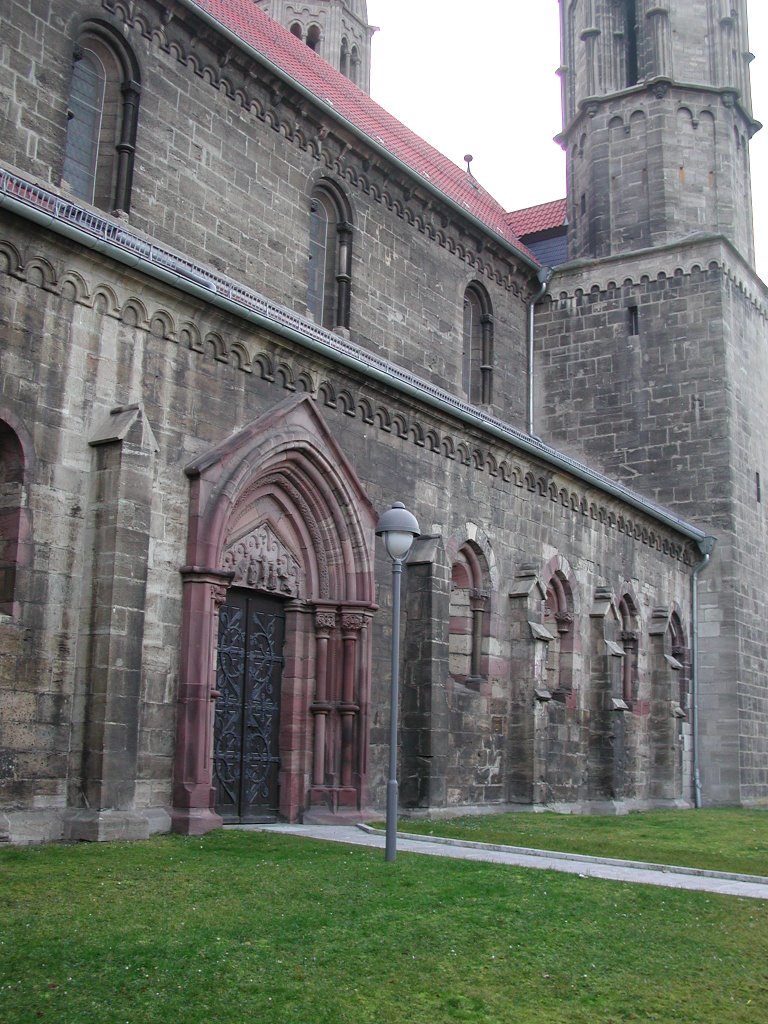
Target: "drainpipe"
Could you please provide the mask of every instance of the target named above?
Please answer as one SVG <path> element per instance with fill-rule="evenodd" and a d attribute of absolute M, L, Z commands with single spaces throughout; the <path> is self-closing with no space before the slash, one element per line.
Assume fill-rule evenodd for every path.
<path fill-rule="evenodd" d="M 716 542 L 715 537 L 707 536 L 697 542 L 702 558 L 701 562 L 694 568 L 692 578 L 691 609 L 692 635 L 691 660 L 691 710 L 694 805 L 696 809 L 701 808 L 702 804 L 700 768 L 698 706 L 699 701 L 698 672 L 698 576 L 708 564 Z"/>
<path fill-rule="evenodd" d="M 528 309 L 527 348 L 527 425 L 526 429 L 528 434 L 534 436 L 534 307 L 545 295 L 554 270 L 549 267 L 541 267 L 536 274 L 541 288 L 531 299 Z"/>

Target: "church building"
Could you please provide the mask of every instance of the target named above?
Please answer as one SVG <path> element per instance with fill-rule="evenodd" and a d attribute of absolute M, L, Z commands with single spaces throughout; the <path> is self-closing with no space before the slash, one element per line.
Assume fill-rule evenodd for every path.
<path fill-rule="evenodd" d="M 390 716 L 391 564 L 374 532 L 380 514 L 401 500 L 421 524 L 403 570 L 399 776 L 401 814 L 422 816 L 523 807 L 613 814 L 654 806 L 768 803 L 768 690 L 763 570 L 768 554 L 762 497 L 767 293 L 754 271 L 748 148 L 752 133 L 745 0 L 651 3 L 639 0 L 562 0 L 563 145 L 568 155 L 568 197 L 530 210 L 507 211 L 474 180 L 369 97 L 372 32 L 364 0 L 73 0 L 65 5 L 6 0 L 0 65 L 0 842 L 141 838 L 165 830 L 198 835 L 223 824 L 262 821 L 361 821 L 384 813 Z"/>

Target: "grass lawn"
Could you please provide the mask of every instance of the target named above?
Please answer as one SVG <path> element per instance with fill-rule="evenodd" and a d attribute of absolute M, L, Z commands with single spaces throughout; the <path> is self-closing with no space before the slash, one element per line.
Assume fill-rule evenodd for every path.
<path fill-rule="evenodd" d="M 0 851 L 0 1020 L 5 1024 L 46 1021 L 62 1024 L 251 1024 L 613 1024 L 643 1021 L 729 1024 L 768 1021 L 768 903 L 400 853 L 394 865 L 385 863 L 382 852 L 273 834 L 217 831 L 200 840 L 166 836 L 142 843 L 59 846 Z"/>
<path fill-rule="evenodd" d="M 768 876 L 768 811 L 729 808 L 682 811 L 652 811 L 620 816 L 563 815 L 550 812 L 471 816 L 438 821 L 401 821 L 398 827 L 403 831 L 483 842 L 648 862 Z"/>

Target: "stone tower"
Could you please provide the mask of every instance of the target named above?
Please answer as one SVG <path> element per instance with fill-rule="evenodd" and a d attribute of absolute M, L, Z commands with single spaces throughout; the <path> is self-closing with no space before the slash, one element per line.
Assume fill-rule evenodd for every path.
<path fill-rule="evenodd" d="M 653 0 L 563 0 L 561 7 L 563 51 L 563 143 L 568 152 L 570 248 L 572 258 L 598 258 L 658 245 L 702 231 L 724 234 L 749 262 L 754 258 L 749 178 L 748 141 L 758 126 L 751 112 L 746 12 L 746 0 L 700 0 L 658 3 Z"/>
<path fill-rule="evenodd" d="M 360 87 L 366 93 L 370 93 L 370 66 L 371 38 L 374 31 L 368 23 L 366 0 L 322 0 L 316 3 L 305 0 L 257 0 L 264 11 L 299 38 L 303 40 L 325 60 Z"/>
<path fill-rule="evenodd" d="M 696 725 L 701 802 L 768 804 L 768 586 L 768 541 L 764 491 L 767 477 L 768 293 L 754 271 L 748 140 L 760 127 L 751 110 L 745 0 L 561 0 L 563 129 L 560 140 L 567 153 L 569 260 L 554 276 L 547 301 L 539 307 L 537 334 L 536 432 L 700 525 L 718 541 L 700 576 L 695 699 L 686 710 Z"/>

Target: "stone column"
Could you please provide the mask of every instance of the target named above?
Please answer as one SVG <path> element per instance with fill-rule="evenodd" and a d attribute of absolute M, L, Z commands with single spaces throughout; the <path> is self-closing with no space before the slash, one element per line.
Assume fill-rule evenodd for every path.
<path fill-rule="evenodd" d="M 485 612 L 488 602 L 488 595 L 481 591 L 475 589 L 470 592 L 470 609 L 472 620 L 472 629 L 470 663 L 470 679 L 479 680 L 482 676 L 482 652 Z"/>
<path fill-rule="evenodd" d="M 316 673 L 315 697 L 310 709 L 314 719 L 314 731 L 312 779 L 312 786 L 324 786 L 326 779 L 326 732 L 331 705 L 328 698 L 328 649 L 330 637 L 336 626 L 336 613 L 333 609 L 318 608 L 315 615 Z"/>
<path fill-rule="evenodd" d="M 353 784 L 353 767 L 355 763 L 355 724 L 360 708 L 357 698 L 356 687 L 358 640 L 365 621 L 360 612 L 342 612 L 342 633 L 343 647 L 342 670 L 342 699 L 339 705 L 339 712 L 341 719 L 341 764 L 340 783 L 342 789 L 349 789 Z"/>
<path fill-rule="evenodd" d="M 637 695 L 635 690 L 639 633 L 635 630 L 623 630 L 620 634 L 620 641 L 625 652 L 625 656 L 622 666 L 622 698 L 632 709 L 632 704 Z"/>
<path fill-rule="evenodd" d="M 212 753 L 213 703 L 218 695 L 215 686 L 219 611 L 234 573 L 188 565 L 181 570 L 183 581 L 183 612 L 180 680 L 177 701 L 177 731 L 174 779 L 172 823 L 173 831 L 193 835 L 202 834 L 222 824 L 222 819 L 214 811 L 214 792 L 212 782 Z"/>
<path fill-rule="evenodd" d="M 336 226 L 337 237 L 336 298 L 337 306 L 336 311 L 335 326 L 349 328 L 352 245 L 352 224 L 341 220 Z"/>
<path fill-rule="evenodd" d="M 493 329 L 494 317 L 488 313 L 484 313 L 481 317 L 481 332 L 482 336 L 481 349 L 481 404 L 491 404 L 493 399 Z"/>
<path fill-rule="evenodd" d="M 141 92 L 139 84 L 134 81 L 128 81 L 122 85 L 123 103 L 123 112 L 120 139 L 116 147 L 118 156 L 116 173 L 115 204 L 117 210 L 125 213 L 129 212 L 134 159 L 139 100 Z"/>
<path fill-rule="evenodd" d="M 649 30 L 649 37 L 652 55 L 652 66 L 651 73 L 652 77 L 662 77 L 672 79 L 674 75 L 668 6 L 661 4 L 653 3 L 646 13 Z"/>
<path fill-rule="evenodd" d="M 598 64 L 597 59 L 598 49 L 597 45 L 601 30 L 591 25 L 583 30 L 580 37 L 585 46 L 586 90 L 586 95 L 591 97 L 598 95 L 599 83 Z"/>

